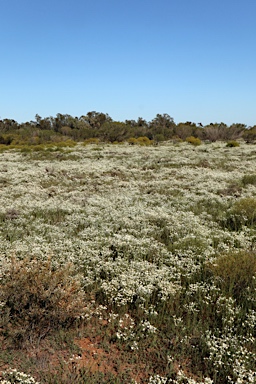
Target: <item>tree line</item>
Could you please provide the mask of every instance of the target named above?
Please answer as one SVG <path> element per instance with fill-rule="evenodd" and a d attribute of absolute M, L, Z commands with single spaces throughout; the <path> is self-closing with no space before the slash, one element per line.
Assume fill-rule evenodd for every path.
<path fill-rule="evenodd" d="M 58 113 L 55 117 L 42 117 L 37 114 L 34 121 L 19 123 L 12 119 L 4 119 L 0 120 L 0 144 L 10 145 L 13 144 L 41 144 L 51 142 L 57 142 L 71 140 L 78 142 L 94 138 L 104 142 L 122 142 L 134 138 L 145 137 L 157 143 L 162 141 L 171 140 L 184 140 L 189 137 L 194 137 L 201 140 L 213 142 L 219 140 L 235 140 L 242 138 L 248 143 L 256 141 L 256 125 L 248 128 L 245 124 L 235 123 L 229 126 L 224 123 L 211 123 L 204 126 L 200 123 L 188 122 L 175 123 L 173 118 L 167 114 L 157 114 L 155 118 L 148 122 L 140 116 L 137 120 L 114 121 L 107 113 L 92 111 L 79 117 L 74 117 L 68 114 L 62 114 Z"/>

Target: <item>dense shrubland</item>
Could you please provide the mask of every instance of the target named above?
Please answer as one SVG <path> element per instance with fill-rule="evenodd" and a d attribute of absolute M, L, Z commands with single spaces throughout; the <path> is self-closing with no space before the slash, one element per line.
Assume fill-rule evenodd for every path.
<path fill-rule="evenodd" d="M 32 151 L 29 145 L 0 152 L 0 342 L 4 346 L 0 352 L 0 383 L 100 383 L 246 384 L 256 382 L 255 349 L 256 289 L 256 148 L 240 139 L 240 146 L 226 146 L 226 142 L 199 143 L 194 131 L 180 140 L 160 143 L 156 146 L 148 145 L 151 139 L 141 129 L 135 142 L 117 145 L 102 143 L 100 138 L 77 144 L 70 141 L 65 144 L 38 144 Z M 93 344 L 94 352 L 88 356 Z M 86 348 L 80 343 L 87 341 Z"/>
<path fill-rule="evenodd" d="M 247 127 L 243 124 L 237 123 L 229 126 L 223 123 L 211 123 L 205 126 L 200 123 L 187 122 L 183 123 L 175 123 L 172 117 L 167 114 L 157 114 L 155 118 L 149 122 L 140 117 L 136 120 L 126 120 L 123 122 L 115 121 L 107 114 L 93 111 L 79 117 L 72 117 L 71 115 L 58 113 L 55 118 L 51 116 L 43 118 L 36 114 L 34 121 L 19 123 L 11 119 L 4 119 L 0 120 L 0 144 L 10 146 L 25 144 L 34 145 L 38 145 L 52 142 L 56 143 L 63 142 L 70 140 L 77 142 L 93 139 L 103 142 L 121 142 L 129 140 L 131 144 L 134 144 L 138 138 L 146 138 L 152 142 L 157 143 L 168 140 L 184 140 L 188 138 L 194 137 L 193 145 L 201 140 L 213 142 L 218 140 L 229 141 L 230 145 L 238 139 L 242 137 L 246 142 L 250 143 L 256 141 L 256 125 L 252 127 Z"/>

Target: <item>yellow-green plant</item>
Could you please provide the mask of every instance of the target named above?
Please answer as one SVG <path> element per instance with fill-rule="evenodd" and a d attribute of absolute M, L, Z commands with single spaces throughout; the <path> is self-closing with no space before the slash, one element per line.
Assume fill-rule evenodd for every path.
<path fill-rule="evenodd" d="M 89 138 L 84 141 L 84 145 L 93 144 L 99 144 L 99 139 L 97 138 Z"/>
<path fill-rule="evenodd" d="M 144 136 L 140 137 L 137 138 L 137 142 L 139 145 L 143 145 L 147 146 L 152 144 L 152 142 L 148 137 Z"/>
<path fill-rule="evenodd" d="M 252 185 L 256 185 L 256 174 L 248 174 L 243 176 L 242 181 L 243 186 Z"/>
<path fill-rule="evenodd" d="M 243 226 L 254 227 L 256 224 L 256 198 L 254 197 L 249 197 L 245 198 L 242 198 L 236 201 L 235 202 L 229 211 L 228 210 L 227 217 L 225 223 L 226 226 L 232 230 L 238 230 Z"/>
<path fill-rule="evenodd" d="M 256 253 L 254 252 L 241 251 L 237 253 L 229 252 L 218 257 L 214 263 L 210 265 L 210 270 L 212 271 L 216 281 L 217 286 L 219 286 L 225 294 L 232 296 L 241 306 L 246 305 L 246 297 L 251 294 L 255 292 L 256 284 Z"/>
<path fill-rule="evenodd" d="M 128 143 L 131 145 L 133 145 L 137 144 L 137 139 L 133 137 L 131 137 L 128 139 Z"/>
<path fill-rule="evenodd" d="M 68 140 L 57 142 L 59 143 L 55 143 L 55 146 L 58 147 L 62 148 L 63 147 L 73 147 L 77 145 L 77 144 L 74 140 L 68 139 Z"/>
<path fill-rule="evenodd" d="M 131 145 L 135 145 L 135 144 L 143 146 L 147 146 L 153 144 L 153 141 L 148 138 L 149 137 L 144 136 L 136 138 L 132 137 L 128 139 L 128 143 Z"/>
<path fill-rule="evenodd" d="M 186 140 L 187 142 L 195 146 L 197 146 L 201 145 L 201 141 L 200 139 L 193 136 L 189 136 L 191 137 L 187 137 Z"/>
<path fill-rule="evenodd" d="M 227 142 L 226 147 L 239 147 L 240 146 L 239 142 L 235 141 L 236 140 L 232 140 Z"/>

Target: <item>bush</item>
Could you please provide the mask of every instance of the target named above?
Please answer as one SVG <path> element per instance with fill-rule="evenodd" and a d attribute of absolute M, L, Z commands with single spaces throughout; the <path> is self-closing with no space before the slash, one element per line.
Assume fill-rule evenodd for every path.
<path fill-rule="evenodd" d="M 63 141 L 60 141 L 56 143 L 54 143 L 54 147 L 55 146 L 58 148 L 70 147 L 74 147 L 78 144 L 73 140 L 70 139 Z"/>
<path fill-rule="evenodd" d="M 137 142 L 139 145 L 143 145 L 147 146 L 152 144 L 152 142 L 148 137 L 144 136 L 140 137 L 137 138 Z"/>
<path fill-rule="evenodd" d="M 187 142 L 195 146 L 201 145 L 201 141 L 200 139 L 193 136 L 189 136 L 191 137 L 187 137 L 186 140 Z"/>
<path fill-rule="evenodd" d="M 0 144 L 10 145 L 12 143 L 13 139 L 14 138 L 10 135 L 4 136 L 0 135 Z"/>
<path fill-rule="evenodd" d="M 89 138 L 84 141 L 84 145 L 93 144 L 99 144 L 99 139 L 97 138 Z"/>
<path fill-rule="evenodd" d="M 256 274 L 256 252 L 251 252 L 242 251 L 238 253 L 229 253 L 222 255 L 217 259 L 216 263 L 211 265 L 210 269 L 215 277 L 216 283 L 226 295 L 232 296 L 241 306 L 247 305 L 247 298 L 250 294 L 254 295 L 256 284 L 255 276 Z"/>
<path fill-rule="evenodd" d="M 137 144 L 137 139 L 133 137 L 131 137 L 126 141 L 130 144 L 128 145 L 133 145 Z"/>
<path fill-rule="evenodd" d="M 23 260 L 18 260 L 13 258 L 9 266 L 3 275 L 0 280 L 1 289 L 0 294 L 0 301 L 2 304 L 2 311 L 0 319 L 9 336 L 16 342 L 22 343 L 27 339 L 33 340 L 34 336 L 41 338 L 54 329 L 70 327 L 78 317 L 82 315 L 84 311 L 84 295 L 79 280 L 75 275 L 71 265 L 69 264 L 55 269 L 52 264 L 50 258 L 46 261 L 41 261 L 27 258 Z"/>
<path fill-rule="evenodd" d="M 43 144 L 39 144 L 37 145 L 31 146 L 31 148 L 34 152 L 38 152 L 46 150 L 45 149 L 45 145 Z"/>
<path fill-rule="evenodd" d="M 256 222 L 256 198 L 252 197 L 247 197 L 249 198 L 243 198 L 236 201 L 231 208 L 227 214 L 225 222 L 225 224 L 229 229 L 234 230 L 240 230 L 242 226 L 246 226 L 251 227 L 255 226 Z"/>
<path fill-rule="evenodd" d="M 21 149 L 21 153 L 30 153 L 32 151 L 31 146 L 24 145 Z"/>
<path fill-rule="evenodd" d="M 255 185 L 256 187 L 256 174 L 251 174 L 249 175 L 244 175 L 242 179 L 242 182 L 243 186 L 250 185 Z"/>
<path fill-rule="evenodd" d="M 226 145 L 226 147 L 239 147 L 240 145 L 237 141 L 231 140 L 232 141 L 228 141 Z"/>
<path fill-rule="evenodd" d="M 128 139 L 128 143 L 131 145 L 135 145 L 135 144 L 143 146 L 147 146 L 153 144 L 153 141 L 148 138 L 149 137 L 144 136 L 142 137 L 140 137 L 136 138 L 132 137 Z"/>
<path fill-rule="evenodd" d="M 159 133 L 161 134 L 157 134 L 154 136 L 154 140 L 156 143 L 165 141 L 166 140 L 163 134 Z"/>
<path fill-rule="evenodd" d="M 256 139 L 256 128 L 255 126 L 250 129 L 245 129 L 242 136 L 243 138 L 246 142 L 247 143 L 254 143 Z"/>

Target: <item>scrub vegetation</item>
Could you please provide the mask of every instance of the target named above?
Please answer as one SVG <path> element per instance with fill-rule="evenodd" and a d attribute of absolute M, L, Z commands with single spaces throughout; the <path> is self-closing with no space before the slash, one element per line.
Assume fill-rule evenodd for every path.
<path fill-rule="evenodd" d="M 86 144 L 91 143 L 104 142 L 119 143 L 127 140 L 130 144 L 146 145 L 155 144 L 171 139 L 178 141 L 186 140 L 195 146 L 200 145 L 202 140 L 210 142 L 215 142 L 219 140 L 225 141 L 228 147 L 234 147 L 239 146 L 238 139 L 242 138 L 248 143 L 254 143 L 256 140 L 256 125 L 248 128 L 245 124 L 235 123 L 229 126 L 223 122 L 219 123 L 213 123 L 203 126 L 202 123 L 186 122 L 175 123 L 174 119 L 167 114 L 158 114 L 151 121 L 147 121 L 141 117 L 136 120 L 115 121 L 106 113 L 92 111 L 79 117 L 74 117 L 70 115 L 58 113 L 55 117 L 51 116 L 43 118 L 37 114 L 34 120 L 23 123 L 19 123 L 12 119 L 4 119 L 0 120 L 0 144 L 2 148 L 9 147 L 13 148 L 25 145 L 40 149 L 40 145 L 45 144 L 72 145 L 72 143 L 84 141 Z"/>
<path fill-rule="evenodd" d="M 24 127 L 19 127 L 20 133 L 1 133 L 5 141 L 10 134 L 10 143 L 2 143 L 0 155 L 0 343 L 0 383 L 81 384 L 111 383 L 164 384 L 241 384 L 256 383 L 255 335 L 256 313 L 256 147 L 235 135 L 215 140 L 213 129 L 205 127 L 208 136 L 207 140 L 191 129 L 189 133 L 180 125 L 180 135 L 166 141 L 166 131 L 156 131 L 152 137 L 136 123 L 137 134 L 130 132 L 124 140 L 114 135 L 104 141 L 100 135 L 85 135 L 80 141 L 71 132 L 78 130 L 66 123 L 60 127 L 62 139 L 51 142 L 53 131 L 50 127 L 47 134 L 36 125 L 33 145 L 29 140 Z M 117 126 L 120 133 L 120 124 L 108 120 L 103 123 L 109 127 Z M 37 117 L 37 124 L 44 126 L 48 120 Z M 239 145 L 227 145 L 228 140 L 238 140 Z"/>

